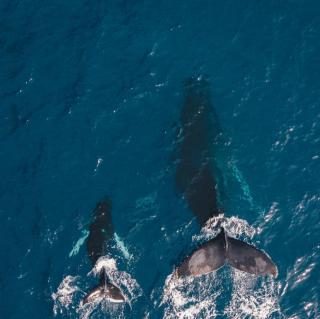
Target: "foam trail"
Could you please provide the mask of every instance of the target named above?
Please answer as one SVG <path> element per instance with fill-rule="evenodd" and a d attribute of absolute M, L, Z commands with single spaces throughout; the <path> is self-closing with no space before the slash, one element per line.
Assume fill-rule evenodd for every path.
<path fill-rule="evenodd" d="M 60 284 L 56 292 L 52 293 L 52 297 L 54 304 L 53 311 L 55 316 L 58 314 L 68 314 L 77 309 L 75 305 L 77 300 L 79 296 L 84 295 L 84 292 L 80 289 L 78 285 L 78 281 L 79 277 L 74 277 L 69 275 L 64 278 Z"/>
<path fill-rule="evenodd" d="M 60 284 L 56 292 L 51 295 L 54 302 L 54 306 L 53 310 L 55 315 L 59 314 L 68 315 L 68 317 L 74 317 L 75 312 L 80 319 L 88 319 L 95 315 L 95 313 L 103 313 L 108 318 L 124 318 L 125 304 L 113 304 L 102 298 L 93 303 L 89 303 L 82 305 L 81 301 L 86 296 L 88 287 L 81 283 L 79 277 L 66 276 Z M 132 302 L 140 296 L 142 295 L 142 291 L 136 280 L 131 277 L 128 273 L 118 270 L 116 260 L 108 256 L 100 257 L 96 264 L 89 274 L 90 275 L 98 276 L 101 270 L 104 269 L 110 281 L 118 287 L 126 298 L 127 303 L 131 306 Z"/>
<path fill-rule="evenodd" d="M 230 272 L 230 279 L 232 283 L 232 289 L 231 298 L 224 309 L 224 315 L 231 319 L 241 319 L 250 318 L 265 319 L 269 318 L 274 314 L 281 315 L 280 307 L 278 302 L 279 298 L 278 288 L 274 279 L 269 277 L 259 277 L 243 272 L 237 270 L 227 266 L 228 272 Z M 203 227 L 199 235 L 193 237 L 193 241 L 198 242 L 204 242 L 209 240 L 218 234 L 222 225 L 228 235 L 236 238 L 243 237 L 252 239 L 253 236 L 260 233 L 260 229 L 249 225 L 247 221 L 236 217 L 227 218 L 222 215 L 211 218 Z M 182 304 L 188 304 L 192 299 L 186 297 Z M 179 309 L 174 313 L 178 316 L 182 313 L 178 307 L 172 309 Z M 217 297 L 222 286 L 217 286 Z M 214 279 L 216 281 L 220 279 L 221 275 L 217 275 Z M 181 316 L 181 318 L 190 318 L 187 316 Z M 208 315 L 203 317 L 201 313 L 201 318 L 207 318 Z M 209 314 L 213 317 L 213 311 Z M 199 278 L 206 278 L 206 275 Z M 189 283 L 184 284 L 189 286 Z M 194 278 L 190 280 L 196 280 Z"/>
<path fill-rule="evenodd" d="M 233 269 L 231 269 L 232 273 L 233 289 L 230 303 L 226 308 L 224 312 L 227 318 L 238 319 L 252 318 L 259 319 L 268 319 L 274 314 L 279 315 L 276 317 L 282 317 L 278 300 L 278 288 L 273 278 L 267 277 L 260 277 L 258 278 L 252 275 Z"/>
<path fill-rule="evenodd" d="M 160 305 L 164 306 L 164 318 L 169 319 L 175 319 L 177 318 L 182 319 L 205 318 L 213 318 L 217 315 L 215 299 L 220 295 L 219 284 L 215 272 L 208 275 L 196 278 L 191 277 L 180 279 L 182 278 L 177 278 L 173 275 L 169 275 L 166 280 Z"/>
<path fill-rule="evenodd" d="M 100 318 L 101 318 L 101 314 L 99 317 L 99 314 L 103 313 L 103 318 L 110 318 L 125 319 L 125 306 L 120 304 L 112 304 L 107 302 L 103 300 L 102 300 L 92 303 L 88 303 L 82 306 L 77 309 L 77 313 L 79 317 L 79 319 Z"/>

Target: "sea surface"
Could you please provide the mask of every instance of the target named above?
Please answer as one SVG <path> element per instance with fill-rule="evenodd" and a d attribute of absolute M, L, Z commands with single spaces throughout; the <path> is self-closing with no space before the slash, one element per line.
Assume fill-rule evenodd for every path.
<path fill-rule="evenodd" d="M 318 0 L 170 1 L 94 1 L 0 0 L 0 7 L 0 282 L 0 319 L 40 318 L 228 318 L 233 319 L 262 318 L 320 318 L 320 29 L 320 4 Z M 256 278 L 226 266 L 217 272 L 196 279 L 176 280 L 172 275 L 175 265 L 198 244 L 214 236 L 216 220 L 202 230 L 175 186 L 173 157 L 183 97 L 183 82 L 191 76 L 206 76 L 210 82 L 212 105 L 219 119 L 225 140 L 221 154 L 216 155 L 227 183 L 224 226 L 229 234 L 259 247 L 271 255 L 279 270 L 278 278 Z M 112 197 L 114 229 L 113 248 L 97 267 L 105 266 L 113 280 L 122 288 L 128 301 L 124 307 L 103 303 L 86 307 L 79 302 L 96 281 L 85 247 L 85 241 L 95 205 L 106 196 Z"/>

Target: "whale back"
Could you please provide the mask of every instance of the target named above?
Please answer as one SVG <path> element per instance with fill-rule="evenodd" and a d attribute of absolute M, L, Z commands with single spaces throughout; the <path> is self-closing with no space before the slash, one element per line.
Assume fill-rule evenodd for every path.
<path fill-rule="evenodd" d="M 92 222 L 89 227 L 89 234 L 86 242 L 88 255 L 93 266 L 100 257 L 105 255 L 106 251 L 106 244 L 109 239 L 113 236 L 113 229 L 111 212 L 112 208 L 112 204 L 110 199 L 107 197 L 100 201 L 97 205 L 93 213 L 94 216 Z"/>
<path fill-rule="evenodd" d="M 183 193 L 190 209 L 197 218 L 201 227 L 208 219 L 221 213 L 218 203 L 218 198 L 216 189 L 217 183 L 212 167 L 212 144 L 219 134 L 220 130 L 217 123 L 216 117 L 211 105 L 210 90 L 208 80 L 203 78 L 190 78 L 185 82 L 184 91 L 184 96 L 180 119 L 181 131 L 178 139 L 177 156 L 177 164 L 175 178 L 177 189 Z"/>
<path fill-rule="evenodd" d="M 109 239 L 113 236 L 114 232 L 111 213 L 112 209 L 112 201 L 107 197 L 100 201 L 97 205 L 93 212 L 93 220 L 89 227 L 89 233 L 86 244 L 88 255 L 93 265 L 95 265 L 98 259 L 106 254 L 106 246 Z M 99 302 L 103 300 L 112 303 L 123 303 L 126 301 L 124 296 L 120 289 L 110 281 L 104 269 L 103 268 L 99 274 L 99 284 L 88 292 L 82 301 L 83 306 L 85 303 Z"/>

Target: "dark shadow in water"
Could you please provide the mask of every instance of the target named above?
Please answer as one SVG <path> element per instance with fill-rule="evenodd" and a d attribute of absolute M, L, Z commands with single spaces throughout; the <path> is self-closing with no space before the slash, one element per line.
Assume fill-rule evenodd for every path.
<path fill-rule="evenodd" d="M 220 130 L 214 113 L 211 106 L 209 84 L 207 79 L 190 78 L 185 83 L 184 87 L 185 91 L 184 100 L 181 113 L 181 128 L 177 153 L 176 184 L 177 188 L 184 194 L 189 207 L 196 217 L 201 226 L 211 217 L 219 215 L 221 212 L 218 202 L 218 198 L 216 189 L 217 185 L 217 181 L 213 173 L 211 158 L 212 142 L 218 137 Z"/>

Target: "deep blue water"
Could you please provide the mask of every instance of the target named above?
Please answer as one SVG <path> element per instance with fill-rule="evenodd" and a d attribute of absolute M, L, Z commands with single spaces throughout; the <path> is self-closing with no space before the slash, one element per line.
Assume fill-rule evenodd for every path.
<path fill-rule="evenodd" d="M 88 289 L 95 280 L 88 274 L 91 268 L 84 245 L 71 257 L 71 252 L 88 227 L 96 203 L 107 194 L 113 199 L 113 225 L 131 257 L 115 247 L 111 254 L 117 261 L 117 269 L 128 275 L 126 284 L 137 282 L 130 307 L 114 310 L 97 308 L 92 316 L 137 318 L 320 318 L 320 296 L 320 183 L 320 25 L 320 2 L 295 0 L 231 1 L 0 1 L 0 155 L 0 214 L 1 218 L 0 283 L 0 318 L 53 318 L 55 309 L 58 318 L 86 317 L 79 307 L 82 290 Z M 209 75 L 213 105 L 228 143 L 219 159 L 224 167 L 225 178 L 231 180 L 227 193 L 226 215 L 238 217 L 228 230 L 266 250 L 279 266 L 278 279 L 258 279 L 225 269 L 189 284 L 181 288 L 164 284 L 179 257 L 187 254 L 199 241 L 200 228 L 175 188 L 172 157 L 180 114 L 184 79 L 201 74 Z M 62 287 L 68 277 L 74 290 L 70 295 Z"/>

